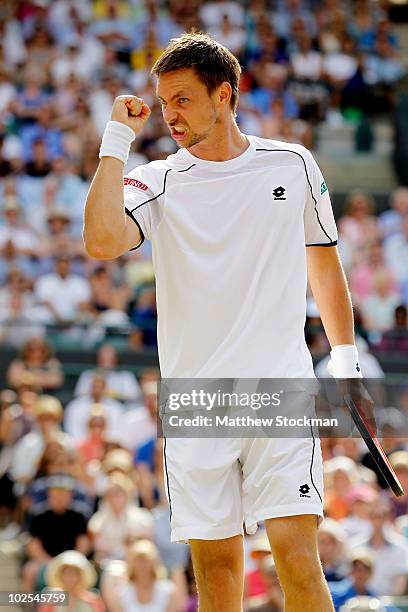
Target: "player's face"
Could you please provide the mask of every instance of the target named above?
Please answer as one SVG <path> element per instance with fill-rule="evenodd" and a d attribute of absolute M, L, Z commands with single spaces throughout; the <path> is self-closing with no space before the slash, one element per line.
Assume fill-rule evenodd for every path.
<path fill-rule="evenodd" d="M 189 68 L 164 73 L 158 78 L 157 95 L 162 105 L 163 118 L 170 129 L 171 135 L 180 147 L 188 148 L 201 142 L 209 136 L 219 119 L 220 110 L 217 106 L 217 96 L 215 91 L 210 95 L 205 84 L 199 78 L 193 69 Z"/>

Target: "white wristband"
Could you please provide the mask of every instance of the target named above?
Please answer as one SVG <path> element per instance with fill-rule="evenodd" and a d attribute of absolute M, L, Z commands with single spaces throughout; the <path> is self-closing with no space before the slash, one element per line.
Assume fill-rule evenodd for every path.
<path fill-rule="evenodd" d="M 337 345 L 332 348 L 330 355 L 330 360 L 327 366 L 329 372 L 335 379 L 356 378 L 363 378 L 359 361 L 357 347 L 354 345 Z"/>
<path fill-rule="evenodd" d="M 100 147 L 99 158 L 106 157 L 113 157 L 122 161 L 125 165 L 128 159 L 130 147 L 131 144 L 135 138 L 135 133 L 129 126 L 117 121 L 109 121 L 106 126 Z"/>

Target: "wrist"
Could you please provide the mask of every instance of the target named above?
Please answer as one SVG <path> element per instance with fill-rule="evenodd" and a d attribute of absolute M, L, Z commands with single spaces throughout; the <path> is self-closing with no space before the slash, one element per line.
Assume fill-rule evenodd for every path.
<path fill-rule="evenodd" d="M 348 344 L 338 345 L 331 348 L 330 359 L 328 366 L 329 373 L 336 379 L 355 378 L 363 378 L 362 374 L 356 345 Z"/>
<path fill-rule="evenodd" d="M 100 147 L 99 158 L 106 157 L 113 157 L 119 160 L 126 165 L 128 158 L 131 144 L 135 138 L 135 133 L 129 126 L 117 121 L 109 121 L 106 126 Z"/>

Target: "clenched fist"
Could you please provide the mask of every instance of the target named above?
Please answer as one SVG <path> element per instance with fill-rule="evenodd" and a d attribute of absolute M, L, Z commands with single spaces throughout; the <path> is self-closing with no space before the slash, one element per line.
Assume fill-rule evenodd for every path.
<path fill-rule="evenodd" d="M 113 104 L 111 116 L 111 120 L 120 122 L 128 126 L 134 131 L 136 135 L 140 132 L 150 116 L 151 111 L 147 104 L 142 99 L 132 95 L 123 95 L 116 98 Z"/>

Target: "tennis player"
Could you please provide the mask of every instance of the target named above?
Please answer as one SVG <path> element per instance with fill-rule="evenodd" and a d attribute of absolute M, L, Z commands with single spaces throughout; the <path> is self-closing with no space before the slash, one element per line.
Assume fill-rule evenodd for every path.
<path fill-rule="evenodd" d="M 337 250 L 337 234 L 327 186 L 310 152 L 300 145 L 263 139 L 241 133 L 235 119 L 240 71 L 238 60 L 224 47 L 204 34 L 192 33 L 172 40 L 153 68 L 164 120 L 180 149 L 166 159 L 139 166 L 123 177 L 130 146 L 148 120 L 151 111 L 144 101 L 133 95 L 117 97 L 101 143 L 100 162 L 86 200 L 84 238 L 88 254 L 99 259 L 113 259 L 151 239 L 157 288 L 159 359 L 163 378 L 313 378 L 312 358 L 304 340 L 307 277 L 311 285 L 331 347 L 331 373 L 337 378 L 361 377 L 354 339 L 352 305 Z M 310 439 L 167 439 L 165 445 L 166 482 L 171 510 L 172 541 L 189 541 L 198 587 L 201 612 L 236 612 L 242 609 L 243 587 L 243 523 L 248 533 L 254 533 L 260 520 L 265 524 L 285 598 L 286 609 L 291 612 L 324 612 L 334 610 L 318 557 L 316 541 L 318 520 L 322 515 L 322 459 L 318 440 Z"/>

